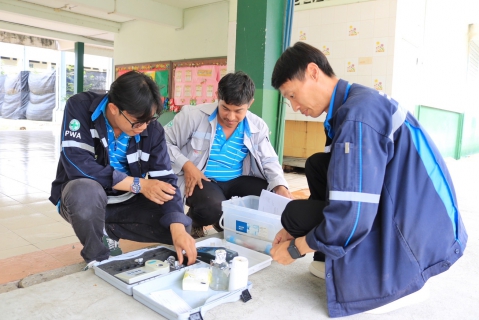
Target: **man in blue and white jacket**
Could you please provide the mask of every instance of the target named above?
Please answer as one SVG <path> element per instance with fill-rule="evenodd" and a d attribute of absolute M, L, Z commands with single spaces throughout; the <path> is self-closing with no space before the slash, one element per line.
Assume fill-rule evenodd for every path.
<path fill-rule="evenodd" d="M 144 74 L 132 71 L 121 76 L 113 82 L 107 95 L 99 95 L 92 92 L 85 92 L 72 96 L 66 104 L 61 132 L 61 151 L 56 178 L 52 184 L 50 201 L 57 206 L 62 217 L 71 224 L 83 247 L 81 254 L 89 267 L 114 255 L 122 254 L 117 242 L 120 238 L 141 242 L 160 242 L 174 245 L 178 255 L 179 263 L 183 262 L 183 249 L 186 253 L 189 265 L 196 260 L 195 240 L 190 236 L 191 219 L 183 214 L 183 204 L 177 185 L 177 178 L 172 170 L 166 145 L 163 127 L 157 121 L 157 113 L 161 108 L 161 100 L 157 84 Z"/>
<path fill-rule="evenodd" d="M 373 89 L 338 79 L 321 51 L 303 42 L 299 42 L 284 52 L 275 65 L 271 82 L 291 104 L 292 108 L 307 116 L 316 117 L 327 111 L 325 126 L 327 135 L 326 156 L 313 155 L 308 161 L 306 172 L 312 193 L 309 200 L 294 200 L 289 203 L 282 216 L 283 229 L 277 235 L 271 252 L 273 259 L 287 265 L 308 252 L 321 252 L 326 256 L 323 270 L 326 283 L 329 315 L 333 317 L 347 316 L 384 306 L 420 290 L 429 278 L 445 271 L 463 255 L 467 241 L 467 235 L 460 215 L 452 181 L 444 161 L 431 139 L 415 118 L 393 99 Z"/>

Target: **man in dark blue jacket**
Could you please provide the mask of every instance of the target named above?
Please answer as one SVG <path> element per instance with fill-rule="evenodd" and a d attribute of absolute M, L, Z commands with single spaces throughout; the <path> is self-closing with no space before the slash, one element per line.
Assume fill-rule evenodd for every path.
<path fill-rule="evenodd" d="M 85 92 L 72 96 L 66 103 L 61 133 L 61 151 L 56 178 L 53 182 L 50 201 L 57 206 L 62 217 L 71 224 L 83 247 L 81 254 L 90 267 L 99 261 L 108 259 L 110 255 L 122 254 L 117 241 L 121 238 L 141 242 L 160 242 L 174 245 L 181 264 L 183 260 L 183 249 L 186 253 L 189 265 L 196 260 L 195 240 L 188 234 L 191 228 L 191 219 L 184 214 L 180 192 L 176 185 L 177 177 L 172 170 L 165 140 L 164 129 L 156 120 L 162 108 L 158 87 L 152 79 L 141 73 L 132 71 L 121 76 L 113 82 L 107 95 L 99 95 L 92 92 Z"/>
<path fill-rule="evenodd" d="M 299 42 L 284 52 L 276 64 L 273 72 L 272 83 L 291 104 L 292 108 L 307 116 L 318 117 L 324 112 L 328 112 L 325 122 L 327 141 L 324 154 L 315 154 L 307 160 L 306 172 L 311 194 L 310 200 L 292 200 L 282 214 L 283 229 L 276 236 L 271 253 L 273 259 L 287 265 L 310 251 L 325 254 L 322 276 L 326 282 L 329 316 L 334 317 L 345 316 L 404 301 L 405 297 L 420 290 L 429 278 L 445 271 L 462 256 L 467 242 L 467 235 L 459 212 L 453 184 L 445 163 L 433 142 L 415 118 L 397 102 L 381 92 L 336 78 L 325 56 L 317 49 L 303 42 Z M 319 260 L 310 269 L 315 275 L 320 276 Z"/>

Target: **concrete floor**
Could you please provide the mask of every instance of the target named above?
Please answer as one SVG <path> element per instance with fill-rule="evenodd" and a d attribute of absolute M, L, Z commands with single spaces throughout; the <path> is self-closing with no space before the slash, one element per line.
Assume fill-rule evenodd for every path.
<path fill-rule="evenodd" d="M 99 278 L 91 271 L 73 273 L 61 278 L 22 289 L 0 294 L 0 314 L 2 319 L 161 319 L 164 318 Z M 253 284 L 251 292 L 253 299 L 246 303 L 240 301 L 221 305 L 207 312 L 204 318 L 208 320 L 221 319 L 328 319 L 326 304 L 325 283 L 308 272 L 307 268 L 312 258 L 311 254 L 287 267 L 274 263 L 269 267 L 252 275 L 249 279 Z M 400 320 L 441 319 L 479 319 L 478 303 L 479 299 L 479 279 L 476 265 L 478 248 L 476 226 L 474 243 L 470 243 L 465 256 L 447 272 L 431 279 L 429 283 L 431 297 L 426 302 L 399 309 L 388 314 L 378 315 L 364 314 L 354 315 L 349 318 L 363 320 L 376 319 Z"/>
<path fill-rule="evenodd" d="M 349 317 L 355 319 L 479 319 L 479 269 L 476 265 L 479 261 L 479 206 L 477 202 L 477 183 L 479 179 L 479 155 L 458 160 L 446 159 L 454 181 L 460 209 L 469 235 L 469 239 L 465 254 L 450 270 L 433 278 L 428 282 L 431 293 L 430 299 L 420 304 L 403 308 L 390 313 L 381 315 L 362 314 Z M 110 285 L 98 277 L 91 271 L 78 272 L 50 281 L 0 294 L 0 319 L 163 319 L 160 315 Z M 240 301 L 219 306 L 207 312 L 205 316 L 206 320 L 219 319 L 328 319 L 324 281 L 312 276 L 308 271 L 308 266 L 312 259 L 311 254 L 286 267 L 273 262 L 271 266 L 252 275 L 249 279 L 253 284 L 251 292 L 253 299 L 246 303 Z M 8 160 L 6 144 L 13 145 L 11 139 L 22 141 L 18 151 L 26 154 L 28 143 L 25 139 L 15 138 L 14 131 L 0 132 L 0 192 L 9 191 L 5 178 L 13 180 L 34 193 L 47 193 L 45 182 L 32 178 L 38 175 L 46 179 L 47 172 L 36 170 L 24 163 L 44 163 L 46 168 L 54 164 L 49 160 L 41 159 L 42 152 L 35 153 L 30 162 L 19 156 L 16 161 Z M 304 177 L 293 176 L 290 181 L 296 190 L 301 190 L 304 186 Z M 14 210 L 4 217 L 5 207 L 0 207 L 0 221 L 14 218 Z M 0 228 L 0 235 L 10 232 L 18 234 L 7 227 Z M 0 245 L 8 246 L 11 241 L 6 238 L 1 238 Z M 12 195 L 4 194 L 0 200 L 15 200 Z M 28 209 L 32 207 L 23 199 L 24 203 L 7 206 L 23 206 Z M 37 258 L 29 260 L 32 265 L 43 263 Z M 31 151 L 43 151 L 43 147 L 39 149 L 30 144 Z M 18 170 L 18 175 L 13 174 L 13 169 Z M 4 271 L 0 260 L 1 275 Z M 23 211 L 18 207 L 19 215 Z M 34 185 L 28 186 L 30 180 Z M 53 177 L 48 177 L 50 183 Z"/>
<path fill-rule="evenodd" d="M 83 261 L 80 255 L 82 247 L 72 228 L 58 213 L 55 206 L 49 201 L 51 183 L 55 176 L 58 161 L 60 138 L 59 140 L 60 125 L 47 122 L 20 120 L 10 120 L 0 118 L 0 270 L 0 293 L 8 290 L 21 280 L 29 276 L 75 265 Z M 294 194 L 302 199 L 310 195 L 304 175 L 289 173 L 286 177 Z M 121 239 L 120 245 L 124 253 L 145 247 L 153 244 L 139 243 Z M 6 289 L 2 286 L 6 284 L 10 286 Z M 30 261 L 37 261 L 34 265 Z"/>

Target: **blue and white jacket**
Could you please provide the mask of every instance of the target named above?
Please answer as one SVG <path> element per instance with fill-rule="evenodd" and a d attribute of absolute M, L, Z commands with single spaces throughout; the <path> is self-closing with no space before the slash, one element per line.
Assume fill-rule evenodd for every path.
<path fill-rule="evenodd" d="M 325 220 L 306 235 L 306 240 L 309 246 L 326 254 L 326 280 L 329 315 L 333 317 L 347 316 L 382 306 L 421 289 L 429 278 L 445 271 L 462 256 L 467 242 L 467 234 L 460 215 L 452 181 L 445 163 L 434 143 L 416 119 L 393 99 L 375 90 L 356 84 L 349 86 L 345 80 L 339 80 L 333 95 L 325 126 L 332 141 L 326 148 L 331 154 L 328 176 L 329 202 L 324 210 Z"/>
<path fill-rule="evenodd" d="M 106 97 L 92 92 L 85 92 L 72 96 L 66 103 L 61 133 L 61 151 L 56 178 L 52 184 L 50 201 L 56 206 L 60 199 L 62 186 L 69 181 L 81 178 L 93 179 L 103 186 L 108 196 L 117 196 L 125 192 L 113 190 L 112 187 L 124 179 L 127 175 L 116 170 L 109 164 L 109 158 L 106 125 L 105 119 L 102 115 L 100 103 Z M 171 223 L 181 223 L 188 227 L 191 223 L 191 219 L 184 214 L 179 188 L 177 188 L 177 177 L 172 170 L 165 140 L 164 129 L 157 121 L 152 121 L 142 133 L 130 139 L 127 154 L 130 172 L 132 177 L 145 177 L 148 173 L 149 179 L 157 179 L 169 183 L 177 189 L 173 199 L 163 204 L 165 214 L 159 223 L 168 228 Z"/>

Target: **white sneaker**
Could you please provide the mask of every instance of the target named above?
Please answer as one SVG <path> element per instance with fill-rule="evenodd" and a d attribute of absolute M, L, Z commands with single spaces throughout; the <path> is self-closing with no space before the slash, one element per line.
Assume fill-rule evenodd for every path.
<path fill-rule="evenodd" d="M 364 312 L 370 314 L 382 314 L 391 312 L 400 308 L 408 306 L 426 301 L 430 295 L 429 285 L 428 287 L 427 282 L 421 289 L 413 293 L 399 299 L 383 306 Z"/>
<path fill-rule="evenodd" d="M 309 271 L 315 276 L 322 279 L 325 279 L 325 262 L 319 261 L 313 261 L 309 266 Z"/>
<path fill-rule="evenodd" d="M 83 269 L 83 271 L 86 271 L 93 268 L 94 266 L 99 264 L 99 262 L 95 260 L 91 261 L 88 263 L 87 264 Z"/>

